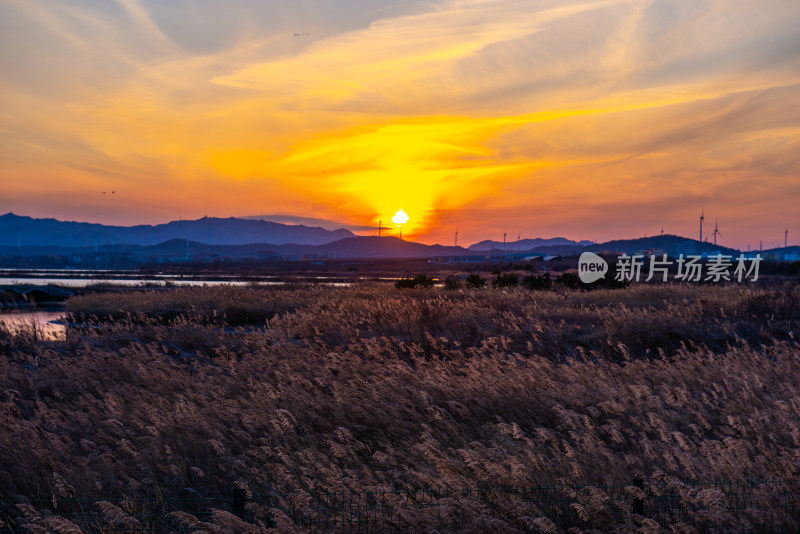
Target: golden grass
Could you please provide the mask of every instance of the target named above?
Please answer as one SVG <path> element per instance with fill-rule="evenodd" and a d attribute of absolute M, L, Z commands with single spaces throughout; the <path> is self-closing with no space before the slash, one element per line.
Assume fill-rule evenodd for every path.
<path fill-rule="evenodd" d="M 72 495 L 91 497 L 140 494 L 181 495 L 187 488 L 202 495 L 228 495 L 232 487 L 245 487 L 251 494 L 273 490 L 300 495 L 317 490 L 342 491 L 388 488 L 630 484 L 637 474 L 660 481 L 780 479 L 797 494 L 800 469 L 800 354 L 795 338 L 800 317 L 798 288 L 694 287 L 634 287 L 620 291 L 532 292 L 520 288 L 452 291 L 395 289 L 387 286 L 358 286 L 350 288 L 269 289 L 221 288 L 82 297 L 69 302 L 69 310 L 83 321 L 64 341 L 46 341 L 0 333 L 0 498 Z M 611 530 L 615 522 L 587 497 L 580 510 L 589 525 Z M 249 311 L 235 318 L 233 327 L 221 311 L 238 307 Z M 534 532 L 548 525 L 544 518 L 528 518 Z"/>

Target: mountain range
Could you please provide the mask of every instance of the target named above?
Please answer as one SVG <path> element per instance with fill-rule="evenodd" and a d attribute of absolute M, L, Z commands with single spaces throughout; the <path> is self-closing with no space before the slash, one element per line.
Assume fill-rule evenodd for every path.
<path fill-rule="evenodd" d="M 320 245 L 355 236 L 351 231 L 344 229 L 329 230 L 325 228 L 283 224 L 269 221 L 233 218 L 213 218 L 205 217 L 195 220 L 184 220 L 155 225 L 111 226 L 93 223 L 64 221 L 53 219 L 39 219 L 8 213 L 0 217 L 0 246 L 15 246 L 38 247 L 45 246 L 90 247 L 112 244 L 140 245 L 145 246 L 154 245 L 174 239 L 186 239 L 211 245 L 244 245 L 253 243 Z"/>
<path fill-rule="evenodd" d="M 482 241 L 467 248 L 455 246 L 427 245 L 393 237 L 357 236 L 345 229 L 330 230 L 322 228 L 234 218 L 205 218 L 189 221 L 177 221 L 155 226 L 145 225 L 126 227 L 40 219 L 7 214 L 0 217 L 0 255 L 9 258 L 21 256 L 66 256 L 94 254 L 144 259 L 163 258 L 180 258 L 205 259 L 212 257 L 274 259 L 279 258 L 360 259 L 396 258 L 426 258 L 452 256 L 471 256 L 476 262 L 484 255 L 512 256 L 527 253 L 551 256 L 576 256 L 583 252 L 665 253 L 672 257 L 682 254 L 719 253 L 736 256 L 739 250 L 674 235 L 668 235 L 595 243 L 588 241 L 575 242 L 562 237 L 546 239 L 541 238 L 520 240 L 505 244 L 495 241 Z M 797 246 L 773 251 L 797 253 Z"/>

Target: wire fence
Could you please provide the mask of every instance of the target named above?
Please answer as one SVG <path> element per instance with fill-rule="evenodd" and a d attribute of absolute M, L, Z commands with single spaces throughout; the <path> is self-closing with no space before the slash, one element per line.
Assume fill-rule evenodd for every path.
<path fill-rule="evenodd" d="M 188 497 L 166 498 L 160 496 L 87 499 L 54 497 L 48 500 L 0 499 L 0 533 L 47 532 L 129 533 L 192 532 L 206 529 L 217 530 L 232 519 L 268 531 L 277 527 L 279 518 L 305 530 L 317 532 L 415 532 L 429 527 L 450 532 L 496 530 L 499 524 L 526 530 L 552 528 L 564 531 L 572 527 L 591 527 L 633 524 L 646 518 L 663 526 L 683 524 L 703 532 L 787 533 L 800 531 L 800 514 L 797 505 L 797 485 L 788 486 L 780 481 L 736 481 L 672 483 L 637 479 L 627 485 L 574 486 L 561 485 L 508 488 L 476 488 L 465 489 L 433 488 L 408 490 L 297 492 L 290 494 L 272 492 L 251 494 L 237 487 L 226 497 Z"/>

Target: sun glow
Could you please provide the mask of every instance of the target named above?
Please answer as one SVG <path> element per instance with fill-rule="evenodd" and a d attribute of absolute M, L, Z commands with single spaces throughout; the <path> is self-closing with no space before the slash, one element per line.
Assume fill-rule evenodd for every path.
<path fill-rule="evenodd" d="M 393 222 L 397 225 L 401 225 L 405 224 L 409 221 L 409 217 L 407 213 L 406 213 L 401 209 L 396 212 L 392 218 L 392 222 Z"/>
<path fill-rule="evenodd" d="M 380 124 L 367 125 L 332 132 L 328 135 L 295 144 L 282 157 L 264 162 L 263 171 L 277 177 L 288 188 L 319 199 L 320 203 L 339 205 L 341 211 L 356 220 L 364 220 L 365 209 L 370 220 L 377 220 L 382 214 L 395 213 L 398 205 L 414 216 L 402 227 L 405 235 L 415 235 L 426 232 L 434 225 L 441 211 L 456 209 L 491 193 L 495 180 L 511 176 L 519 176 L 533 168 L 547 164 L 543 161 L 517 160 L 499 161 L 496 152 L 485 144 L 498 132 L 510 130 L 520 122 L 518 117 L 478 118 L 434 116 L 412 118 Z"/>
<path fill-rule="evenodd" d="M 184 217 L 299 213 L 372 233 L 376 222 L 392 236 L 400 231 L 390 219 L 400 206 L 410 217 L 401 227 L 404 237 L 427 243 L 450 242 L 457 227 L 460 240 L 495 239 L 512 225 L 533 235 L 579 235 L 590 227 L 596 240 L 627 236 L 638 226 L 694 236 L 696 208 L 718 199 L 720 216 L 741 247 L 774 233 L 783 245 L 782 226 L 796 214 L 800 113 L 786 103 L 800 99 L 800 80 L 795 57 L 783 49 L 795 40 L 800 2 L 771 2 L 768 11 L 755 2 L 699 2 L 678 0 L 669 3 L 610 0 L 531 2 L 524 0 L 434 0 L 422 3 L 387 2 L 397 8 L 368 10 L 353 0 L 337 2 L 336 14 L 318 9 L 316 23 L 301 3 L 289 3 L 274 21 L 272 3 L 231 1 L 223 21 L 210 2 L 125 2 L 56 2 L 58 9 L 44 9 L 39 2 L 0 2 L 0 23 L 5 54 L 0 93 L 0 211 L 29 211 L 28 215 L 131 224 L 172 220 L 178 207 Z M 293 35 L 298 20 L 312 32 Z M 115 189 L 114 204 L 102 190 Z"/>

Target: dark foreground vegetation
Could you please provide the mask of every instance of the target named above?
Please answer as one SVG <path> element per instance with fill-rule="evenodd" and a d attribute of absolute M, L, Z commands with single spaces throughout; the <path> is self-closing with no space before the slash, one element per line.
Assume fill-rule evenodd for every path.
<path fill-rule="evenodd" d="M 185 288 L 172 291 L 86 295 L 67 302 L 74 326 L 63 340 L 42 340 L 34 329 L 15 335 L 0 329 L 0 532 L 138 532 L 156 530 L 227 532 L 358 530 L 366 531 L 627 532 L 795 532 L 800 526 L 800 345 L 800 287 L 643 286 L 588 291 L 482 287 L 399 289 L 387 286 L 279 289 L 254 287 Z"/>

